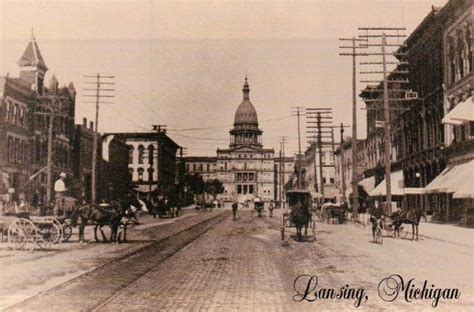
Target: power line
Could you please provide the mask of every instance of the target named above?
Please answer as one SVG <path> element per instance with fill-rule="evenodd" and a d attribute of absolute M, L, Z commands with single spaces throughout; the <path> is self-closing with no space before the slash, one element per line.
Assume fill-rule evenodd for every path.
<path fill-rule="evenodd" d="M 233 125 L 232 123 L 231 125 L 219 126 L 209 127 L 193 128 L 173 129 L 168 129 L 168 131 L 178 132 L 183 131 L 193 131 L 208 130 L 225 128 L 232 127 Z M 260 121 L 260 123 L 262 123 L 287 119 L 291 118 L 293 116 L 284 116 L 286 117 L 281 117 Z"/>

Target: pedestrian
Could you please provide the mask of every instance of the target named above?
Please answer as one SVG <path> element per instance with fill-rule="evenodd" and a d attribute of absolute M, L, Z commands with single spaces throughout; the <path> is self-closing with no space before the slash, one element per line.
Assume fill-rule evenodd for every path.
<path fill-rule="evenodd" d="M 65 193 L 67 190 L 65 182 L 66 176 L 65 172 L 61 172 L 59 176 L 59 179 L 55 182 L 54 187 L 56 202 L 53 211 L 54 216 L 59 216 L 59 215 L 63 210 L 63 205 Z"/>
<path fill-rule="evenodd" d="M 269 206 L 268 210 L 269 209 L 270 216 L 269 214 L 270 218 L 272 218 L 273 214 L 273 210 L 275 207 L 274 202 L 275 201 L 271 200 Z"/>
<path fill-rule="evenodd" d="M 237 201 L 234 201 L 232 205 L 232 210 L 233 218 L 234 222 L 236 220 L 236 216 L 238 208 L 238 204 L 239 205 Z"/>

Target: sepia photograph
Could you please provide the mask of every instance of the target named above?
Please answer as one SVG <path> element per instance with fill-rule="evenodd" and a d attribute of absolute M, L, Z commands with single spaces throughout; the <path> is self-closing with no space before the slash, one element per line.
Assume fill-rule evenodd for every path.
<path fill-rule="evenodd" d="M 474 94 L 473 43 L 474 0 L 0 0 L 0 311 L 434 311 L 474 311 Z"/>

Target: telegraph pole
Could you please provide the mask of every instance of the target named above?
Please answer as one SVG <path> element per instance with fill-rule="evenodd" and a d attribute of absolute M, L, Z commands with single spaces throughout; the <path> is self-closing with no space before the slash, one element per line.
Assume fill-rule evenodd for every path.
<path fill-rule="evenodd" d="M 162 176 L 162 163 L 161 159 L 162 151 L 162 145 L 160 140 L 158 136 L 157 138 L 157 188 L 159 189 L 160 195 L 164 195 Z M 167 125 L 152 125 L 153 131 L 155 131 L 158 135 L 163 134 L 165 136 L 167 128 L 166 130 Z"/>
<path fill-rule="evenodd" d="M 356 56 L 364 56 L 367 54 L 357 52 L 357 49 L 366 48 L 366 47 L 359 44 L 362 41 L 366 42 L 366 40 L 353 37 L 351 38 L 341 38 L 338 40 L 346 42 L 350 42 L 350 46 L 340 46 L 341 49 L 348 49 L 352 51 L 350 52 L 339 53 L 339 55 L 344 56 L 352 56 L 352 145 L 352 164 L 353 171 L 351 185 L 352 183 L 352 214 L 353 218 L 357 216 L 358 212 L 358 182 L 357 159 L 357 105 L 356 82 Z"/>
<path fill-rule="evenodd" d="M 299 107 L 293 107 L 292 115 L 297 117 L 298 135 L 298 154 L 301 155 L 301 142 L 300 125 L 300 116 L 305 116 L 304 112 L 305 108 L 306 107 L 301 107 L 297 106 Z"/>
<path fill-rule="evenodd" d="M 344 147 L 343 149 L 344 138 L 343 133 L 344 135 L 344 128 L 349 126 L 345 126 L 341 121 L 340 128 L 340 138 L 341 158 L 341 168 L 342 196 L 341 200 L 343 203 L 346 199 L 346 189 L 345 174 L 344 155 Z"/>
<path fill-rule="evenodd" d="M 48 100 L 49 104 L 37 104 L 37 108 L 41 110 L 35 113 L 35 115 L 39 115 L 48 116 L 49 120 L 48 129 L 48 135 L 47 158 L 47 179 L 46 200 L 48 204 L 52 201 L 52 176 L 53 158 L 54 122 L 56 117 L 68 117 L 67 113 L 63 112 L 63 108 L 61 100 L 66 100 L 69 98 L 62 96 L 60 96 L 56 94 L 44 96 L 39 96 L 38 99 L 44 99 Z"/>
<path fill-rule="evenodd" d="M 328 165 L 325 161 L 323 163 L 322 157 L 323 149 L 327 151 L 327 147 L 331 148 L 334 154 L 334 142 L 332 120 L 332 108 L 307 108 L 306 110 L 307 138 L 310 140 L 307 142 L 314 146 L 314 158 L 315 168 L 314 172 L 315 178 L 315 190 L 323 195 L 324 195 L 324 190 L 323 167 L 334 167 L 335 171 L 335 161 L 332 165 Z M 318 172 L 319 170 L 319 179 L 320 185 L 318 186 Z"/>
<path fill-rule="evenodd" d="M 285 165 L 284 167 L 285 149 L 285 145 L 287 137 L 285 136 L 281 136 L 280 147 L 280 204 L 282 205 L 284 197 L 283 195 L 284 187 L 284 171 Z"/>
<path fill-rule="evenodd" d="M 84 79 L 89 79 L 94 78 L 94 81 L 89 80 L 84 82 L 84 84 L 92 84 L 96 86 L 93 88 L 84 88 L 85 93 L 92 91 L 95 93 L 93 94 L 83 94 L 84 97 L 95 97 L 95 127 L 93 130 L 93 142 L 92 165 L 91 198 L 93 203 L 97 203 L 97 168 L 98 138 L 99 110 L 100 104 L 112 104 L 111 102 L 107 102 L 100 100 L 103 98 L 114 98 L 114 94 L 112 96 L 110 92 L 116 91 L 111 88 L 101 88 L 104 86 L 114 86 L 114 82 L 111 80 L 115 78 L 114 76 L 108 76 L 97 73 L 96 75 L 84 75 Z"/>
<path fill-rule="evenodd" d="M 398 75 L 408 75 L 408 70 L 405 66 L 409 64 L 405 61 L 395 62 L 388 62 L 386 58 L 388 56 L 403 57 L 407 54 L 400 51 L 391 52 L 386 49 L 393 46 L 399 49 L 406 45 L 394 44 L 387 44 L 387 37 L 399 39 L 406 36 L 398 34 L 400 30 L 406 30 L 402 27 L 361 27 L 359 30 L 367 31 L 365 35 L 360 35 L 359 38 L 365 38 L 366 43 L 365 47 L 380 47 L 382 52 L 370 52 L 365 54 L 372 56 L 382 56 L 382 62 L 371 62 L 361 63 L 361 65 L 382 65 L 382 71 L 369 71 L 361 72 L 361 74 L 383 74 L 383 101 L 384 123 L 384 159 L 386 190 L 386 203 L 390 214 L 392 201 L 391 184 L 391 142 L 390 119 L 390 101 L 397 101 L 412 100 L 412 98 L 408 99 L 406 95 L 407 91 L 402 88 L 389 90 L 388 84 L 395 84 L 401 85 L 409 83 L 407 79 L 388 79 L 387 64 L 393 64 L 397 65 L 396 69 L 391 72 L 391 74 Z M 373 44 L 368 42 L 374 38 L 380 38 L 382 43 Z M 403 97 L 397 96 L 389 96 L 390 91 L 393 93 L 403 93 Z M 380 99 L 366 99 L 365 102 L 380 102 Z M 375 82 L 371 80 L 362 82 Z M 392 108 L 403 110 L 405 108 Z M 389 33 L 396 31 L 396 33 Z"/>

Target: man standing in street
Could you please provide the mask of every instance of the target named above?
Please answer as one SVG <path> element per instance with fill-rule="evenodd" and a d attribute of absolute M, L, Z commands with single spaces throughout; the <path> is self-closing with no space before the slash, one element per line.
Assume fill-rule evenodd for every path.
<path fill-rule="evenodd" d="M 63 204 L 65 193 L 67 190 L 65 183 L 66 175 L 64 172 L 60 172 L 59 179 L 55 182 L 54 187 L 55 194 L 56 200 L 56 204 L 55 204 L 53 212 L 55 216 L 58 216 L 62 211 L 63 213 Z"/>

